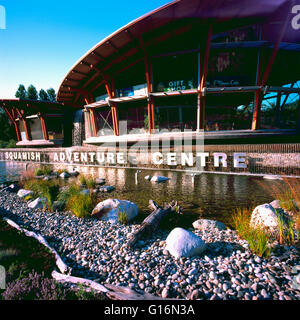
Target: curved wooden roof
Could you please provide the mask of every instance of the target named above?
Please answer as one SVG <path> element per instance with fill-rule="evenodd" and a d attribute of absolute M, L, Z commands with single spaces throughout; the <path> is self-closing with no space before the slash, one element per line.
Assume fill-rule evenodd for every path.
<path fill-rule="evenodd" d="M 278 24 L 284 24 L 291 13 L 291 8 L 294 2 L 293 0 L 234 0 L 230 1 L 226 0 L 176 0 L 161 7 L 137 19 L 118 30 L 100 42 L 75 63 L 61 83 L 56 100 L 70 104 L 87 104 L 87 98 L 89 103 L 93 101 L 93 92 L 105 82 L 106 77 L 112 76 L 109 71 L 112 66 L 116 67 L 120 63 L 134 56 L 139 56 L 143 50 L 150 46 L 156 41 L 163 41 L 168 38 L 176 36 L 176 30 L 157 35 L 156 30 L 175 22 L 181 22 L 180 26 L 177 30 L 184 32 L 191 20 L 205 25 L 222 23 L 222 30 L 231 29 L 236 24 L 239 26 L 255 22 L 257 23 L 274 21 Z M 297 32 L 288 25 L 285 36 L 283 38 L 286 42 L 293 43 L 300 43 L 300 32 Z M 275 41 L 272 37 L 275 32 L 269 32 L 269 39 L 263 39 L 266 40 Z M 147 42 L 143 43 L 143 37 L 147 34 Z"/>

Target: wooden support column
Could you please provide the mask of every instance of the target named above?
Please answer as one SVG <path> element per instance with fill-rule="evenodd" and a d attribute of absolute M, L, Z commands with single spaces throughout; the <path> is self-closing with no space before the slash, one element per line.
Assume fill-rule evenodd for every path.
<path fill-rule="evenodd" d="M 45 116 L 43 114 L 39 113 L 38 115 L 40 119 L 41 123 L 42 132 L 43 134 L 44 140 L 49 140 L 49 136 L 47 128 L 47 125 L 45 120 Z"/>
<path fill-rule="evenodd" d="M 255 93 L 254 98 L 254 106 L 252 124 L 252 130 L 256 130 L 259 126 L 260 118 L 261 105 L 262 99 L 262 94 L 261 90 L 257 90 Z M 261 58 L 263 53 L 261 49 L 259 49 L 258 54 L 257 61 L 256 80 L 256 86 L 260 86 L 261 82 L 260 78 L 261 78 L 262 58 Z"/>
<path fill-rule="evenodd" d="M 11 114 L 9 111 L 6 107 L 3 106 L 3 108 L 10 120 L 14 126 L 15 127 L 16 135 L 18 142 L 21 142 L 22 140 L 19 126 L 16 120 L 14 109 L 11 110 Z"/>
<path fill-rule="evenodd" d="M 261 86 L 265 86 L 267 82 L 279 50 L 280 44 L 282 40 L 286 30 L 288 23 L 290 20 L 291 12 L 287 6 L 286 16 L 287 17 L 278 35 L 277 41 L 275 42 L 274 47 L 271 54 L 264 72 L 262 75 L 262 61 L 260 51 L 259 54 L 258 72 L 257 77 L 257 85 Z M 261 104 L 263 99 L 263 92 L 259 89 L 255 94 L 255 99 L 253 116 L 252 127 L 253 131 L 260 129 L 261 108 Z M 261 52 L 264 53 L 266 52 Z"/>
<path fill-rule="evenodd" d="M 21 119 L 19 120 L 23 122 L 26 138 L 29 141 L 33 140 L 31 138 L 30 130 L 29 130 L 26 118 L 22 112 L 20 112 L 20 110 L 16 108 L 16 110 L 20 118 Z"/>
<path fill-rule="evenodd" d="M 118 136 L 120 135 L 119 128 L 119 120 L 118 116 L 117 103 L 113 102 L 110 103 L 112 113 L 112 117 L 114 130 L 115 135 Z M 103 77 L 105 81 L 105 85 L 107 93 L 109 97 L 109 99 L 112 99 L 116 97 L 116 91 L 115 84 L 113 79 L 108 80 L 108 76 L 103 74 Z"/>
<path fill-rule="evenodd" d="M 97 137 L 98 131 L 98 127 L 96 117 L 96 113 L 94 108 L 90 108 L 89 110 L 91 119 L 92 127 L 92 133 L 94 137 Z M 84 99 L 86 104 L 87 105 L 88 105 L 93 102 L 93 100 L 92 96 L 86 97 L 86 95 Z"/>
<path fill-rule="evenodd" d="M 199 67 L 199 73 L 198 78 L 199 76 L 198 85 L 198 95 L 197 104 L 198 108 L 197 117 L 197 131 L 203 130 L 204 129 L 205 117 L 205 96 L 202 92 L 206 85 L 206 79 L 208 71 L 208 65 L 211 43 L 212 32 L 213 30 L 212 25 L 210 25 L 208 30 L 207 35 L 204 42 L 203 39 L 200 43 L 200 51 L 199 64 L 198 69 Z"/>
<path fill-rule="evenodd" d="M 144 54 L 144 58 L 145 70 L 147 87 L 148 95 L 147 103 L 148 107 L 148 121 L 149 131 L 150 135 L 153 131 L 153 134 L 155 129 L 154 116 L 154 100 L 152 96 L 151 97 L 151 93 L 153 93 L 153 76 L 152 71 L 153 73 L 152 65 L 151 61 L 147 52 L 142 38 L 140 37 L 139 39 L 140 47 Z"/>

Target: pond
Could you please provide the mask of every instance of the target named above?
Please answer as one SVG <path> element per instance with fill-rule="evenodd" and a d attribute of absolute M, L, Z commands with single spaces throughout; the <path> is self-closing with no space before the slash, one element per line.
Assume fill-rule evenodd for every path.
<path fill-rule="evenodd" d="M 173 200 L 177 201 L 183 208 L 185 220 L 190 227 L 192 222 L 199 217 L 215 219 L 221 221 L 230 225 L 233 211 L 237 208 L 251 208 L 264 203 L 274 200 L 271 194 L 267 192 L 275 182 L 271 180 L 266 180 L 260 177 L 217 174 L 204 173 L 195 177 L 193 184 L 191 175 L 184 172 L 174 171 L 148 170 L 142 170 L 136 182 L 136 169 L 93 168 L 83 167 L 79 170 L 83 173 L 106 179 L 106 185 L 111 185 L 117 187 L 114 192 L 107 194 L 101 194 L 101 199 L 114 198 L 133 201 L 138 205 L 141 212 L 146 213 L 150 212 L 148 207 L 150 198 L 160 205 L 171 202 Z M 154 176 L 159 175 L 168 177 L 170 180 L 163 183 L 155 183 L 145 180 L 146 175 Z"/>
<path fill-rule="evenodd" d="M 231 226 L 231 218 L 232 214 L 236 208 L 251 208 L 257 205 L 272 201 L 275 198 L 268 192 L 274 183 L 272 180 L 266 180 L 260 177 L 218 174 L 203 173 L 195 177 L 194 184 L 191 176 L 185 172 L 153 170 L 142 170 L 136 182 L 136 169 L 123 169 L 88 167 L 78 167 L 78 170 L 83 174 L 106 179 L 106 185 L 112 185 L 117 189 L 113 192 L 108 194 L 99 194 L 99 201 L 109 198 L 116 198 L 125 200 L 129 200 L 137 204 L 142 215 L 151 213 L 148 207 L 150 198 L 160 205 L 173 200 L 177 201 L 182 206 L 184 213 L 183 220 L 186 227 L 190 227 L 192 222 L 200 217 L 218 220 Z M 16 178 L 21 172 L 25 170 L 25 165 L 7 162 L 0 162 L 0 181 L 4 181 L 6 177 L 11 178 Z M 162 175 L 171 179 L 163 183 L 155 183 L 145 180 L 146 175 Z M 67 166 L 67 170 L 73 170 L 73 166 Z"/>

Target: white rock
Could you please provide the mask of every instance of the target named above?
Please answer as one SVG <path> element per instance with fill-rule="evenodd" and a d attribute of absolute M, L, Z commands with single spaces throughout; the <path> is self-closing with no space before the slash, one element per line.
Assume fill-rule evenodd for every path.
<path fill-rule="evenodd" d="M 199 237 L 192 232 L 186 230 L 181 228 L 176 228 L 171 231 L 166 240 L 166 250 L 168 250 L 173 257 L 177 258 L 184 257 L 188 257 L 200 255 L 206 248 L 205 242 Z"/>
<path fill-rule="evenodd" d="M 43 209 L 45 204 L 47 203 L 47 199 L 45 198 L 39 198 L 35 199 L 35 200 L 28 203 L 28 207 L 34 209 Z"/>
<path fill-rule="evenodd" d="M 169 178 L 161 176 L 156 176 L 158 175 L 154 176 L 151 178 L 152 183 L 153 182 L 162 182 L 170 180 Z"/>
<path fill-rule="evenodd" d="M 127 217 L 128 222 L 134 219 L 138 214 L 138 208 L 136 204 L 126 200 L 110 199 L 108 199 L 104 201 L 99 203 L 95 208 L 92 213 L 95 217 L 102 219 L 100 220 L 108 221 L 112 223 L 117 223 L 119 218 L 119 214 L 121 213 L 125 213 Z"/>
<path fill-rule="evenodd" d="M 205 219 L 199 219 L 193 223 L 193 227 L 196 229 L 198 229 L 204 231 L 213 231 L 213 229 L 218 229 L 219 231 L 226 230 L 226 225 L 218 221 L 211 220 Z"/>
<path fill-rule="evenodd" d="M 250 225 L 251 226 L 255 228 L 259 226 L 269 228 L 272 230 L 274 230 L 278 228 L 278 219 L 274 208 L 269 204 L 262 204 L 264 205 L 257 206 L 253 211 L 251 216 Z"/>
<path fill-rule="evenodd" d="M 162 298 L 165 299 L 168 297 L 169 293 L 168 289 L 164 288 L 161 295 L 162 295 Z"/>
<path fill-rule="evenodd" d="M 100 185 L 104 185 L 106 182 L 107 181 L 103 178 L 96 178 L 96 184 Z"/>
<path fill-rule="evenodd" d="M 23 198 L 27 197 L 28 196 L 33 194 L 33 191 L 22 189 L 20 189 L 17 194 L 18 197 Z"/>
<path fill-rule="evenodd" d="M 104 187 L 100 187 L 99 191 L 102 192 L 103 192 L 107 193 L 115 190 L 115 187 L 111 186 L 102 186 Z"/>
<path fill-rule="evenodd" d="M 275 200 L 271 202 L 270 205 L 275 209 L 280 209 L 281 208 L 280 201 L 281 200 Z"/>
<path fill-rule="evenodd" d="M 61 178 L 65 179 L 70 177 L 70 174 L 66 172 L 62 172 L 60 175 Z"/>

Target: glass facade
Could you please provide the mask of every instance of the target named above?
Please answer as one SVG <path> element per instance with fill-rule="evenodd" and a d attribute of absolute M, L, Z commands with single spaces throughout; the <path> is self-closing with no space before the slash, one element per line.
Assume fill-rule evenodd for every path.
<path fill-rule="evenodd" d="M 26 120 L 28 125 L 28 129 L 31 134 L 32 141 L 33 140 L 43 140 L 44 138 L 41 125 L 41 120 L 38 118 L 31 118 Z"/>
<path fill-rule="evenodd" d="M 64 138 L 63 131 L 62 116 L 47 115 L 46 120 L 46 124 L 48 132 L 49 139 L 52 140 L 62 139 Z"/>
<path fill-rule="evenodd" d="M 287 94 L 270 92 L 264 96 L 261 106 L 261 129 L 296 129 L 299 116 L 299 94 L 293 94 L 295 93 Z"/>
<path fill-rule="evenodd" d="M 239 130 L 246 130 L 251 128 L 252 119 L 253 115 L 253 107 L 254 93 L 224 93 L 222 94 L 215 94 L 207 95 L 206 99 L 205 116 L 205 125 L 204 127 L 205 131 Z"/>
<path fill-rule="evenodd" d="M 248 26 L 239 28 L 221 33 L 213 35 L 212 40 L 213 43 L 229 43 L 236 42 L 251 41 L 255 41 L 259 39 L 259 26 L 257 25 L 251 25 L 253 26 Z"/>
<path fill-rule="evenodd" d="M 115 135 L 114 134 L 114 130 L 113 126 L 112 113 L 110 107 L 103 107 L 105 108 L 100 108 L 95 110 L 96 121 L 98 130 L 97 135 L 98 137 L 103 136 Z M 92 124 L 90 123 L 91 132 L 92 130 Z"/>
<path fill-rule="evenodd" d="M 252 130 L 253 121 L 255 91 L 259 79 L 257 71 L 261 70 L 261 77 L 265 75 L 268 62 L 272 54 L 272 48 L 261 47 L 260 25 L 252 25 L 216 34 L 212 36 L 207 68 L 206 82 L 203 86 L 208 89 L 204 93 L 204 131 Z M 199 45 L 193 36 L 189 40 L 186 35 L 182 35 L 177 39 L 171 38 L 152 48 L 150 81 L 153 88 L 152 93 L 154 128 L 155 133 L 197 131 L 198 99 L 199 75 L 202 71 L 198 63 L 205 57 L 200 57 Z M 119 122 L 119 131 L 121 135 L 130 134 L 149 133 L 148 103 L 146 99 L 140 100 L 134 100 L 138 95 L 135 86 L 139 84 L 139 92 L 143 91 L 143 95 L 147 94 L 145 79 L 145 67 L 144 62 L 135 65 L 124 73 L 120 73 L 114 78 L 117 96 L 132 98 L 129 102 L 120 101 L 116 103 Z M 261 106 L 260 119 L 256 122 L 261 125 L 254 129 L 296 129 L 299 121 L 299 94 L 291 94 L 274 92 L 265 94 Z M 280 50 L 266 82 L 267 86 L 276 86 L 281 87 L 287 83 L 292 84 L 298 83 L 298 78 L 300 65 L 294 64 L 297 53 Z M 114 135 L 113 124 L 110 106 L 97 111 L 98 136 Z M 199 37 L 206 35 L 200 33 Z M 184 90 L 194 90 L 189 92 Z"/>
<path fill-rule="evenodd" d="M 255 49 L 251 49 L 230 49 L 226 50 L 224 49 L 212 50 L 210 55 L 208 67 L 208 71 L 206 85 L 208 87 L 226 87 L 247 86 L 251 86 L 255 85 L 256 79 L 257 65 L 257 61 L 258 51 Z"/>
<path fill-rule="evenodd" d="M 198 53 L 190 53 L 174 56 L 161 57 L 154 59 L 153 64 L 154 90 L 156 92 L 164 92 L 179 91 L 191 89 L 194 89 L 198 87 Z"/>
<path fill-rule="evenodd" d="M 21 137 L 22 141 L 27 141 L 25 130 L 24 125 L 22 120 L 20 120 L 18 121 L 19 125 L 20 133 L 21 133 Z"/>
<path fill-rule="evenodd" d="M 194 95 L 190 96 L 186 96 L 170 97 L 155 99 L 154 117 L 155 119 L 155 128 L 156 132 L 167 132 L 176 131 L 180 132 L 187 131 L 195 131 L 197 127 L 197 97 Z"/>
<path fill-rule="evenodd" d="M 120 103 L 118 106 L 119 125 L 120 129 L 120 135 L 129 134 L 138 134 L 147 133 L 149 128 L 147 100 L 142 100 L 140 101 L 136 101 L 125 103 Z"/>

